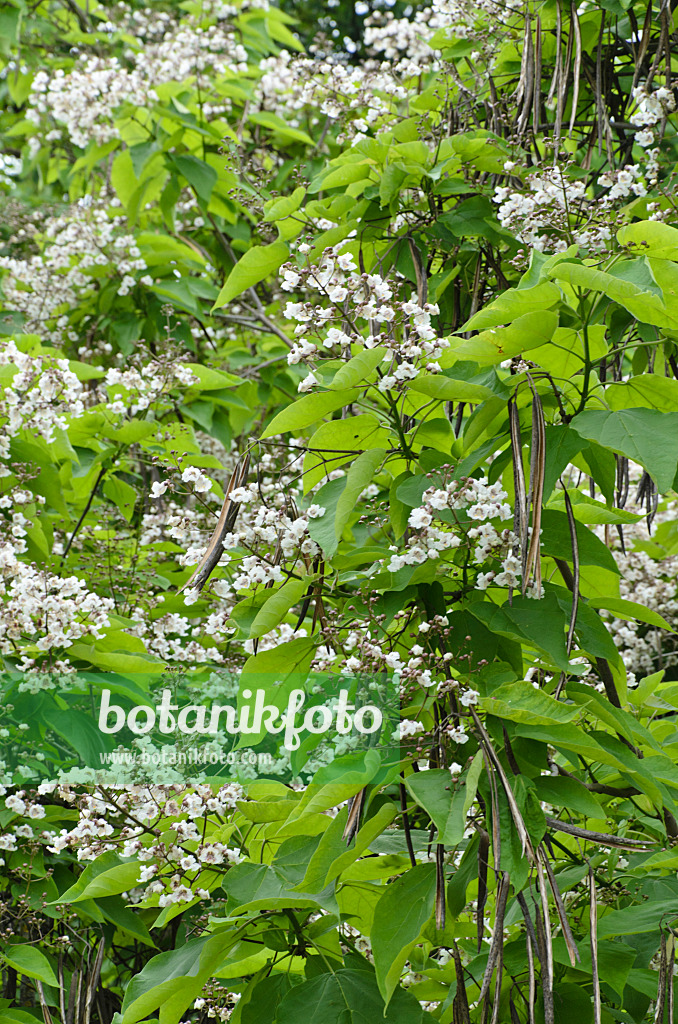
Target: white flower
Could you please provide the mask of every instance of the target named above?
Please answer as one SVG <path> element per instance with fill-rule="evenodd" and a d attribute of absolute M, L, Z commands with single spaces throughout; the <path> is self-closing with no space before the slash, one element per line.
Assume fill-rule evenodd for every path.
<path fill-rule="evenodd" d="M 305 393 L 310 391 L 312 387 L 317 386 L 321 383 L 317 378 L 313 372 L 310 372 L 298 385 L 298 393 Z"/>
<path fill-rule="evenodd" d="M 163 495 L 167 491 L 168 483 L 165 481 L 154 481 L 151 486 L 151 490 L 150 493 L 152 498 L 157 499 Z"/>
<path fill-rule="evenodd" d="M 416 529 L 426 527 L 430 525 L 432 521 L 432 515 L 424 508 L 415 508 L 410 514 L 408 520 L 408 525 Z"/>
<path fill-rule="evenodd" d="M 654 141 L 654 134 L 652 130 L 647 128 L 635 133 L 635 142 L 642 147 L 646 148 L 652 145 Z"/>
<path fill-rule="evenodd" d="M 291 291 L 298 285 L 301 280 L 301 275 L 297 272 L 291 269 L 285 269 L 283 276 L 283 280 L 281 284 L 281 288 L 287 291 Z"/>
<path fill-rule="evenodd" d="M 191 484 L 195 493 L 207 493 L 213 486 L 213 482 L 200 471 L 197 467 L 190 466 L 185 468 L 182 473 L 182 480 L 186 483 Z"/>
<path fill-rule="evenodd" d="M 403 720 L 393 733 L 393 739 L 398 741 L 425 731 L 422 723 L 418 721 L 407 720 Z"/>
<path fill-rule="evenodd" d="M 478 703 L 479 692 L 470 688 L 460 696 L 460 703 L 464 706 L 469 707 Z"/>
<path fill-rule="evenodd" d="M 464 744 L 468 741 L 469 737 L 468 735 L 462 727 L 457 728 L 449 727 L 447 731 L 452 740 L 460 744 Z"/>

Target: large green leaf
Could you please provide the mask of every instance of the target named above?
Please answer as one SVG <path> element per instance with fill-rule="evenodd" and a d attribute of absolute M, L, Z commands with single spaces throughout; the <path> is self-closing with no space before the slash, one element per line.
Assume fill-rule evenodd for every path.
<path fill-rule="evenodd" d="M 140 973 L 135 975 L 125 989 L 121 1015 L 121 1024 L 137 1024 L 159 1008 L 159 1024 L 178 1024 L 186 1010 L 203 989 L 205 983 L 236 939 L 231 932 L 221 932 L 213 935 L 194 939 L 176 948 L 160 954 L 148 961 Z"/>
<path fill-rule="evenodd" d="M 435 868 L 433 864 L 422 864 L 412 868 L 388 886 L 376 905 L 371 939 L 378 986 L 384 1001 L 388 1004 L 397 985 L 402 968 L 411 950 L 419 938 L 433 911 L 436 887 Z"/>
<path fill-rule="evenodd" d="M 539 600 L 513 597 L 512 605 L 506 604 L 499 606 L 489 602 L 475 603 L 467 611 L 486 625 L 491 631 L 544 651 L 558 668 L 566 671 L 570 668 L 566 650 L 565 636 L 567 620 L 554 595 L 549 593 Z"/>
<path fill-rule="evenodd" d="M 542 548 L 543 552 L 557 558 L 572 562 L 573 556 L 572 544 L 567 514 L 548 508 L 542 512 Z M 597 565 L 619 575 L 620 570 L 610 550 L 590 529 L 581 522 L 576 522 L 576 533 L 579 563 L 583 565 Z"/>
<path fill-rule="evenodd" d="M 214 304 L 213 309 L 219 309 L 230 302 L 244 291 L 260 282 L 275 273 L 287 258 L 289 254 L 288 246 L 282 241 L 277 241 L 265 246 L 255 246 L 248 250 L 233 268 L 226 282 L 220 292 Z"/>
<path fill-rule="evenodd" d="M 386 1009 L 372 972 L 368 970 L 343 969 L 330 973 L 321 974 L 291 989 L 278 1006 L 276 1024 L 331 1024 L 425 1024 L 434 1020 L 411 993 L 400 989 Z"/>
<path fill-rule="evenodd" d="M 658 612 L 635 601 L 612 597 L 591 598 L 588 604 L 593 608 L 599 608 L 611 612 L 615 617 L 625 620 L 634 620 L 647 623 L 661 629 L 672 631 L 674 627 L 662 616 Z"/>
<path fill-rule="evenodd" d="M 551 268 L 549 272 L 551 277 L 565 281 L 576 289 L 587 290 L 602 293 L 626 309 L 641 322 L 674 329 L 678 328 L 678 314 L 664 304 L 661 298 L 653 292 L 642 288 L 633 282 L 579 263 L 564 261 Z"/>
<path fill-rule="evenodd" d="M 273 419 L 260 437 L 264 439 L 286 432 L 300 430 L 313 424 L 329 413 L 350 404 L 357 395 L 356 391 L 335 392 L 329 391 L 305 395 L 300 399 L 280 411 Z"/>
<path fill-rule="evenodd" d="M 481 366 L 495 365 L 509 358 L 545 344 L 552 336 L 558 324 L 558 315 L 548 310 L 529 312 L 518 317 L 509 326 L 492 328 L 466 340 L 454 339 L 450 353 L 455 359 L 476 361 Z"/>
<path fill-rule="evenodd" d="M 299 603 L 309 587 L 310 577 L 300 579 L 290 579 L 277 590 L 272 592 L 256 615 L 249 632 L 249 639 L 255 639 L 261 637 L 275 628 L 295 606 Z"/>
<path fill-rule="evenodd" d="M 651 374 L 647 373 L 635 376 L 624 382 L 609 385 L 605 392 L 605 398 L 612 410 L 622 410 L 636 407 L 657 409 L 663 412 L 672 412 L 678 408 L 678 380 L 658 374 Z"/>
<path fill-rule="evenodd" d="M 547 425 L 546 430 L 545 464 L 543 494 L 545 502 L 552 493 L 561 474 L 586 444 L 578 433 L 565 425 Z"/>
<path fill-rule="evenodd" d="M 337 391 L 345 390 L 370 381 L 376 376 L 376 368 L 383 359 L 386 351 L 383 346 L 371 349 L 366 349 L 357 353 L 343 366 L 337 371 L 330 385 L 331 389 Z"/>
<path fill-rule="evenodd" d="M 598 924 L 598 935 L 602 938 L 611 938 L 621 935 L 630 935 L 658 931 L 661 922 L 668 924 L 678 916 L 678 899 L 673 900 L 651 901 L 646 903 L 633 905 L 620 910 L 614 910 L 600 917 Z"/>
<path fill-rule="evenodd" d="M 347 483 L 347 476 L 341 476 L 324 484 L 315 495 L 316 503 L 325 510 L 323 515 L 309 520 L 309 533 L 311 537 L 321 548 L 326 557 L 331 558 L 336 552 L 340 536 L 338 536 L 335 527 L 338 503 Z"/>
<path fill-rule="evenodd" d="M 51 964 L 43 952 L 34 945 L 26 944 L 8 945 L 3 949 L 0 955 L 9 966 L 14 968 L 18 973 L 38 980 L 52 986 L 58 986 L 58 982 Z"/>
<path fill-rule="evenodd" d="M 135 859 L 123 861 L 112 851 L 108 851 L 87 865 L 74 884 L 69 888 L 54 903 L 74 903 L 93 898 L 113 896 L 133 888 L 138 881 L 141 864 Z"/>
<path fill-rule="evenodd" d="M 365 413 L 339 420 L 332 420 L 320 426 L 309 440 L 303 465 L 304 481 L 304 491 L 307 492 L 330 473 L 348 462 L 358 461 L 360 454 L 367 454 L 366 450 L 381 451 L 389 445 L 390 433 L 382 424 L 378 417 L 372 413 Z M 356 482 L 369 473 L 370 459 L 361 461 L 362 470 L 355 475 Z M 371 480 L 371 476 L 353 496 L 354 500 L 360 492 Z"/>
<path fill-rule="evenodd" d="M 208 202 L 218 178 L 217 172 L 211 166 L 195 156 L 188 155 L 172 157 L 173 163 L 194 189 L 199 199 Z"/>
<path fill-rule="evenodd" d="M 571 811 L 593 818 L 602 818 L 605 814 L 602 805 L 596 796 L 592 793 L 577 779 L 561 775 L 554 776 L 546 775 L 533 780 L 540 800 L 558 807 L 564 807 Z"/>
<path fill-rule="evenodd" d="M 456 791 L 449 771 L 441 769 L 433 769 L 413 774 L 406 778 L 406 786 L 417 804 L 426 811 L 437 828 L 439 835 L 438 841 L 457 846 L 461 839 L 465 828 L 464 806 L 465 802 L 465 789 L 461 788 Z"/>
<path fill-rule="evenodd" d="M 516 682 L 503 685 L 496 689 L 488 696 L 479 698 L 479 706 L 489 713 L 514 722 L 539 724 L 560 723 L 569 723 L 579 716 L 577 709 L 556 700 L 550 695 L 526 682 Z"/>
<path fill-rule="evenodd" d="M 631 250 L 657 258 L 672 260 L 678 260 L 678 230 L 660 221 L 640 221 L 623 226 L 616 234 L 619 244 Z"/>
<path fill-rule="evenodd" d="M 530 288 L 512 288 L 502 292 L 493 300 L 472 316 L 463 326 L 463 331 L 482 330 L 510 323 L 527 313 L 549 309 L 560 301 L 560 291 L 552 282 L 543 282 Z"/>
<path fill-rule="evenodd" d="M 314 908 L 337 909 L 329 890 L 311 894 L 294 890 L 289 884 L 284 875 L 275 868 L 267 864 L 241 863 L 230 869 L 225 876 L 222 886 L 227 895 L 227 908 L 230 915 L 241 914 L 248 911 L 297 908 Z"/>
<path fill-rule="evenodd" d="M 584 437 L 629 458 L 643 466 L 654 479 L 660 491 L 665 492 L 672 486 L 678 464 L 678 412 L 661 412 L 655 409 L 634 408 L 611 411 L 588 410 L 581 413 L 572 420 L 571 426 Z"/>
<path fill-rule="evenodd" d="M 410 389 L 420 394 L 443 401 L 450 401 L 481 402 L 488 398 L 494 397 L 493 391 L 485 386 L 454 378 L 444 374 L 425 374 L 420 375 L 410 382 Z"/>
<path fill-rule="evenodd" d="M 371 483 L 386 455 L 385 448 L 376 448 L 360 454 L 352 464 L 347 474 L 346 485 L 339 496 L 337 501 L 335 519 L 335 536 L 338 541 L 341 537 L 346 525 L 355 511 L 356 505 L 362 493 Z"/>
<path fill-rule="evenodd" d="M 100 767 L 100 754 L 112 749 L 114 745 L 111 739 L 101 732 L 97 723 L 90 714 L 74 708 L 66 710 L 50 706 L 43 709 L 42 718 L 50 726 L 77 752 L 84 764 L 93 767 Z"/>

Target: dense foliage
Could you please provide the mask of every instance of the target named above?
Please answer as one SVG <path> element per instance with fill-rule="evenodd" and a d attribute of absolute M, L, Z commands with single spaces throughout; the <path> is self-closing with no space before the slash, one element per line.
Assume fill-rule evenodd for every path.
<path fill-rule="evenodd" d="M 674 28 L 670 4 L 630 0 L 439 1 L 396 12 L 358 5 L 360 52 L 332 51 L 332 30 L 303 51 L 314 9 L 300 4 L 302 38 L 291 14 L 262 0 L 162 3 L 5 0 L 0 6 L 0 289 L 0 708 L 1 1024 L 180 1024 L 285 1024 L 638 1022 L 674 1020 L 674 925 L 678 918 L 678 592 L 678 258 Z M 199 708 L 230 699 L 242 714 L 253 689 L 283 713 L 296 688 L 336 709 L 339 689 L 391 712 L 371 739 L 303 730 L 295 746 L 280 733 L 201 728 Z M 138 722 L 166 701 L 184 727 L 153 732 Z M 342 5 L 327 24 L 354 23 L 354 12 Z M 100 729 L 103 700 L 113 718 L 121 730 Z"/>

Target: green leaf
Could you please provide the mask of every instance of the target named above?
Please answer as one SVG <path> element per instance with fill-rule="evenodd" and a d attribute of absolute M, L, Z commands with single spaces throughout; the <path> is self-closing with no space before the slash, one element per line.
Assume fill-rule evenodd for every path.
<path fill-rule="evenodd" d="M 566 513 L 547 508 L 542 511 L 542 548 L 544 552 L 557 558 L 572 562 L 573 555 L 569 524 Z M 580 565 L 595 565 L 620 575 L 620 571 L 610 549 L 590 530 L 582 522 L 576 522 L 576 535 Z"/>
<path fill-rule="evenodd" d="M 578 717 L 579 713 L 577 709 L 556 700 L 544 691 L 536 689 L 529 683 L 516 681 L 499 687 L 486 697 L 481 697 L 478 702 L 480 707 L 489 713 L 514 722 L 540 724 L 567 723 Z"/>
<path fill-rule="evenodd" d="M 598 934 L 600 938 L 613 938 L 620 935 L 631 935 L 657 931 L 661 921 L 668 926 L 678 915 L 678 900 L 651 901 L 646 903 L 633 905 L 620 910 L 615 910 L 600 917 L 598 924 Z"/>
<path fill-rule="evenodd" d="M 38 980 L 46 984 L 57 987 L 59 983 L 48 959 L 38 948 L 32 945 L 9 945 L 0 954 L 7 964 L 21 974 Z"/>
<path fill-rule="evenodd" d="M 565 642 L 566 618 L 553 593 L 548 593 L 538 601 L 525 597 L 514 597 L 512 605 L 497 606 L 487 602 L 473 604 L 468 608 L 469 613 L 485 624 L 491 631 L 544 651 L 558 668 L 566 671 L 571 670 L 567 656 Z"/>
<path fill-rule="evenodd" d="M 277 135 L 284 141 L 295 142 L 300 142 L 313 147 L 315 144 L 312 138 L 304 131 L 290 125 L 279 116 L 271 112 L 263 111 L 249 113 L 249 120 L 254 123 L 269 129 Z"/>
<path fill-rule="evenodd" d="M 126 445 L 131 445 L 145 440 L 157 431 L 157 423 L 143 420 L 132 419 L 124 423 L 119 427 L 113 427 L 106 424 L 101 429 L 101 434 L 104 436 L 120 442 Z"/>
<path fill-rule="evenodd" d="M 127 935 L 149 946 L 155 946 L 147 928 L 138 911 L 133 910 L 126 906 L 122 898 L 118 896 L 98 897 L 96 902 L 104 917 Z"/>
<path fill-rule="evenodd" d="M 434 1024 L 434 1018 L 424 1010 L 414 995 L 400 988 L 386 1009 L 372 972 L 369 968 L 365 970 L 342 969 L 331 973 L 323 973 L 292 988 L 279 1005 L 275 1024 L 298 1024 L 302 1021 L 306 1024 L 380 1024 Z"/>
<path fill-rule="evenodd" d="M 282 220 L 288 217 L 299 209 L 306 193 L 304 186 L 299 186 L 289 195 L 270 200 L 264 204 L 264 220 L 269 221 L 277 221 Z"/>
<path fill-rule="evenodd" d="M 386 350 L 382 346 L 372 349 L 366 349 L 353 356 L 346 365 L 341 367 L 334 376 L 330 388 L 335 391 L 354 387 L 370 380 L 376 368 L 383 359 Z"/>
<path fill-rule="evenodd" d="M 528 350 L 543 345 L 550 340 L 558 324 L 558 314 L 545 310 L 527 313 L 517 318 L 510 326 L 494 328 L 483 332 L 469 339 L 452 339 L 451 353 L 455 359 L 474 361 L 483 366 L 494 365 Z"/>
<path fill-rule="evenodd" d="M 2 1007 L 2 1018 L 3 1024 L 36 1024 L 38 1018 L 33 1014 L 25 1011 L 6 1007 Z"/>
<path fill-rule="evenodd" d="M 303 464 L 305 494 L 330 473 L 370 449 L 385 448 L 389 441 L 389 433 L 373 413 L 367 413 L 323 423 L 309 440 Z"/>
<path fill-rule="evenodd" d="M 75 642 L 68 649 L 69 655 L 73 658 L 85 661 L 102 669 L 130 677 L 147 674 L 154 675 L 161 675 L 166 669 L 165 663 L 151 655 L 139 653 L 128 653 L 123 650 L 114 651 L 101 650 L 95 643 L 90 645 L 80 642 Z"/>
<path fill-rule="evenodd" d="M 480 330 L 510 323 L 519 317 L 527 313 L 551 308 L 560 301 L 560 292 L 557 286 L 550 282 L 543 282 L 531 288 L 512 288 L 500 293 L 498 297 L 474 314 L 463 326 L 463 331 Z"/>
<path fill-rule="evenodd" d="M 357 395 L 357 391 L 348 391 L 340 393 L 328 391 L 305 395 L 300 399 L 288 406 L 276 415 L 260 437 L 264 439 L 289 431 L 297 431 L 313 424 L 328 414 L 351 403 Z"/>
<path fill-rule="evenodd" d="M 573 262 L 564 261 L 552 267 L 549 271 L 549 276 L 565 281 L 574 287 L 602 293 L 626 309 L 641 322 L 661 327 L 678 328 L 678 315 L 671 311 L 656 294 L 641 288 L 631 281 L 620 279 L 611 274 Z"/>
<path fill-rule="evenodd" d="M 342 854 L 346 852 L 346 842 L 343 836 L 347 821 L 347 810 L 345 806 L 327 826 L 321 836 L 317 846 L 311 856 L 306 870 L 302 878 L 295 887 L 296 892 L 321 892 L 328 883 L 326 877 L 331 867 Z"/>
<path fill-rule="evenodd" d="M 249 639 L 255 639 L 261 637 L 272 630 L 282 622 L 285 617 L 302 599 L 314 577 L 308 577 L 301 579 L 290 579 L 278 590 L 272 592 L 255 617 L 249 632 Z"/>
<path fill-rule="evenodd" d="M 364 452 L 358 456 L 352 464 L 348 472 L 345 487 L 339 496 L 337 502 L 335 518 L 335 536 L 338 541 L 341 537 L 345 527 L 351 516 L 355 512 L 356 504 L 362 492 L 372 481 L 375 474 L 383 462 L 386 452 L 384 448 L 377 448 Z"/>
<path fill-rule="evenodd" d="M 185 367 L 198 378 L 198 383 L 190 386 L 199 390 L 219 390 L 241 385 L 243 383 L 243 379 L 229 373 L 197 363 L 185 363 Z"/>
<path fill-rule="evenodd" d="M 635 601 L 612 597 L 604 597 L 600 598 L 591 598 L 588 602 L 591 608 L 600 608 L 610 612 L 617 618 L 625 620 L 634 620 L 647 623 L 661 629 L 675 631 L 673 626 L 657 612 Z"/>
<path fill-rule="evenodd" d="M 660 412 L 654 409 L 634 408 L 614 411 L 594 410 L 583 411 L 571 421 L 571 426 L 584 437 L 614 451 L 626 456 L 644 467 L 655 481 L 660 491 L 665 492 L 671 488 L 678 464 L 678 412 Z"/>
<path fill-rule="evenodd" d="M 601 803 L 583 784 L 576 779 L 560 775 L 556 776 L 546 775 L 535 778 L 534 782 L 538 796 L 540 800 L 558 807 L 564 807 L 577 813 L 593 818 L 604 818 L 605 812 Z"/>
<path fill-rule="evenodd" d="M 564 425 L 548 425 L 546 428 L 545 465 L 543 494 L 545 502 L 552 493 L 561 474 L 586 444 L 577 432 Z"/>
<path fill-rule="evenodd" d="M 466 826 L 466 813 L 475 796 L 478 775 L 476 770 L 473 777 L 461 779 L 456 790 L 450 772 L 442 769 L 431 769 L 425 772 L 414 773 L 406 778 L 405 784 L 418 805 L 424 808 L 438 829 L 438 841 L 454 847 L 461 842 Z"/>
<path fill-rule="evenodd" d="M 141 864 L 136 860 L 122 862 L 116 853 L 109 851 L 87 865 L 75 883 L 54 902 L 55 904 L 74 903 L 93 898 L 117 895 L 134 887 L 138 881 Z"/>
<path fill-rule="evenodd" d="M 159 1024 L 178 1024 L 185 1011 L 202 990 L 205 983 L 236 939 L 231 933 L 221 932 L 192 940 L 172 950 L 159 954 L 146 963 L 141 972 L 135 975 L 125 988 L 121 1016 L 121 1024 L 137 1024 L 159 1008 Z"/>
<path fill-rule="evenodd" d="M 361 158 L 358 162 L 349 162 L 337 167 L 330 167 L 330 170 L 313 179 L 308 188 L 309 193 L 315 193 L 333 188 L 343 187 L 358 181 L 368 178 L 371 168 L 371 163 Z"/>
<path fill-rule="evenodd" d="M 396 815 L 396 808 L 394 804 L 390 803 L 381 806 L 373 816 L 369 818 L 359 830 L 349 849 L 342 852 L 330 865 L 324 880 L 324 885 L 329 884 L 334 879 L 341 875 L 343 871 L 357 860 L 384 831 L 391 823 Z"/>
<path fill-rule="evenodd" d="M 482 195 L 463 200 L 452 210 L 439 216 L 430 230 L 433 235 L 440 238 L 446 246 L 451 248 L 450 241 L 468 237 L 478 237 L 486 238 L 495 243 L 501 241 L 503 232 L 496 219 L 496 210 L 487 196 Z"/>
<path fill-rule="evenodd" d="M 298 892 L 290 887 L 283 874 L 270 865 L 249 862 L 236 865 L 226 873 L 222 886 L 227 895 L 227 907 L 229 915 L 240 914 L 249 911 L 294 908 L 315 908 L 327 906 L 326 893 L 321 892 L 314 894 Z M 329 897 L 329 903 L 334 902 L 333 897 Z"/>
<path fill-rule="evenodd" d="M 235 1012 L 239 1012 L 238 1024 L 261 1024 L 261 1022 L 276 1021 L 279 1006 L 283 998 L 292 989 L 295 979 L 286 974 L 266 976 L 257 981 L 251 991 L 247 990 L 237 1005 Z M 235 1017 L 232 1013 L 230 1020 L 235 1024 Z"/>
<path fill-rule="evenodd" d="M 598 500 L 593 499 L 577 490 L 569 490 L 569 494 L 575 519 L 579 522 L 591 525 L 630 524 L 638 522 L 644 517 L 635 514 L 625 509 L 609 508 Z M 566 507 L 563 491 L 556 491 L 548 503 L 548 507 L 561 511 L 565 511 Z"/>
<path fill-rule="evenodd" d="M 445 374 L 432 374 L 423 373 L 409 382 L 410 390 L 441 401 L 461 401 L 475 403 L 494 397 L 494 393 L 489 387 L 454 378 Z"/>
<path fill-rule="evenodd" d="M 250 686 L 255 689 L 256 679 L 273 676 L 282 682 L 287 675 L 293 674 L 299 677 L 307 673 L 315 651 L 315 641 L 309 637 L 299 637 L 270 649 L 263 650 L 249 657 L 240 672 L 240 689 Z"/>
<path fill-rule="evenodd" d="M 75 708 L 64 710 L 54 707 L 47 707 L 42 710 L 42 719 L 55 730 L 77 752 L 84 764 L 93 767 L 100 767 L 100 754 L 111 749 L 113 745 L 99 729 L 97 723 L 91 715 Z"/>
<path fill-rule="evenodd" d="M 332 558 L 336 552 L 339 539 L 336 534 L 335 527 L 337 504 L 347 482 L 346 476 L 342 476 L 323 485 L 315 496 L 315 503 L 325 508 L 325 512 L 322 516 L 309 520 L 309 533 L 311 537 L 321 548 L 326 558 Z"/>
<path fill-rule="evenodd" d="M 385 167 L 379 185 L 379 193 L 380 205 L 382 208 L 389 205 L 393 199 L 397 196 L 403 183 L 408 176 L 407 172 L 401 168 L 393 165 L 389 165 Z"/>
<path fill-rule="evenodd" d="M 214 310 L 219 309 L 230 302 L 244 291 L 260 282 L 275 273 L 287 258 L 289 254 L 288 246 L 283 242 L 279 240 L 265 246 L 255 246 L 248 250 L 232 269 L 212 308 Z"/>
<path fill-rule="evenodd" d="M 672 412 L 678 408 L 678 380 L 658 374 L 647 373 L 635 376 L 626 381 L 608 386 L 605 392 L 605 399 L 612 410 L 621 410 L 636 407 L 657 409 L 663 412 Z"/>
<path fill-rule="evenodd" d="M 110 499 L 118 508 L 125 519 L 130 522 L 133 516 L 137 494 L 135 489 L 125 481 L 115 475 L 108 475 L 105 480 L 102 488 L 104 495 Z"/>
<path fill-rule="evenodd" d="M 180 173 L 194 189 L 199 199 L 208 202 L 218 178 L 216 170 L 208 164 L 193 155 L 172 156 L 172 161 Z"/>
<path fill-rule="evenodd" d="M 433 912 L 436 888 L 435 867 L 431 864 L 421 864 L 411 869 L 387 886 L 375 909 L 371 940 L 378 986 L 384 1001 L 388 1004 L 398 984 L 402 968 Z"/>
<path fill-rule="evenodd" d="M 285 710 L 290 692 L 295 687 L 303 688 L 316 648 L 316 643 L 313 638 L 300 637 L 260 652 L 248 658 L 240 674 L 237 704 L 238 714 L 242 713 L 243 706 L 249 702 L 243 693 L 248 689 L 255 691 L 260 689 L 264 691 L 266 704 L 278 707 L 281 713 Z M 259 733 L 251 732 L 241 735 L 238 748 L 253 747 L 268 734 L 263 721 Z"/>
<path fill-rule="evenodd" d="M 672 260 L 678 260 L 678 230 L 660 221 L 642 221 L 626 225 L 617 232 L 617 239 L 620 245 L 631 250 L 657 258 Z"/>

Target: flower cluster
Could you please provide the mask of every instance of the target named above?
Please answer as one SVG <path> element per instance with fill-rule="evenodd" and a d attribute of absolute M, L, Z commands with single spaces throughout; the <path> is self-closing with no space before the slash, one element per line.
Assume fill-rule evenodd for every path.
<path fill-rule="evenodd" d="M 436 304 L 426 303 L 421 307 L 414 298 L 400 299 L 395 292 L 393 284 L 378 274 L 359 274 L 354 259 L 339 246 L 325 250 L 319 263 L 301 269 L 289 263 L 282 268 L 282 289 L 314 291 L 327 300 L 328 305 L 321 305 L 315 300 L 287 302 L 284 316 L 296 322 L 294 343 L 287 357 L 289 364 L 310 363 L 320 354 L 350 359 L 355 346 L 371 349 L 383 348 L 378 387 L 380 391 L 396 390 L 423 371 L 440 372 L 438 360 L 450 343 L 448 339 L 438 337 L 431 318 L 440 312 Z M 321 383 L 315 370 L 299 383 L 298 390 L 304 392 Z"/>
<path fill-rule="evenodd" d="M 525 244 L 540 251 L 563 251 L 573 242 L 586 249 L 602 252 L 607 250 L 616 226 L 621 225 L 623 201 L 647 195 L 647 183 L 656 180 L 656 151 L 647 152 L 645 167 L 632 163 L 620 169 L 611 168 L 598 175 L 596 196 L 592 196 L 583 181 L 570 179 L 564 168 L 558 167 L 528 175 L 522 189 L 506 185 L 495 188 L 494 198 L 500 223 Z M 510 161 L 504 166 L 508 174 L 514 170 L 515 164 Z"/>
<path fill-rule="evenodd" d="M 86 391 L 70 367 L 68 360 L 54 357 L 46 352 L 34 355 L 21 350 L 13 339 L 8 339 L 0 343 L 0 366 L 16 371 L 4 387 L 0 403 L 0 457 L 8 458 L 10 439 L 29 427 L 32 434 L 40 436 L 49 443 L 55 440 L 55 431 L 65 429 L 70 420 L 81 417 L 85 410 Z"/>
<path fill-rule="evenodd" d="M 76 204 L 61 216 L 48 218 L 41 233 L 33 226 L 20 229 L 19 235 L 30 230 L 40 250 L 23 258 L 0 256 L 0 269 L 4 269 L 3 290 L 7 304 L 25 315 L 26 330 L 39 332 L 44 339 L 58 346 L 66 340 L 77 341 L 80 336 L 70 327 L 68 314 L 86 292 L 94 288 L 101 268 L 106 267 L 118 282 L 117 293 L 125 296 L 137 282 L 137 276 L 144 284 L 153 284 L 153 279 L 145 272 L 147 268 L 134 235 L 129 233 L 126 218 L 119 215 L 112 216 L 104 195 L 98 202 Z"/>
<path fill-rule="evenodd" d="M 98 639 L 110 623 L 109 616 L 115 606 L 112 599 L 99 596 L 89 591 L 85 582 L 75 576 L 61 577 L 16 560 L 15 551 L 6 544 L 0 548 L 0 563 L 4 577 L 0 583 L 0 595 L 3 599 L 0 608 L 1 631 L 0 652 L 5 655 L 14 656 L 25 648 L 22 664 L 25 668 L 33 666 L 36 655 L 56 649 L 68 648 L 77 640 L 89 635 Z"/>
<path fill-rule="evenodd" d="M 395 573 L 407 565 L 420 565 L 430 560 L 438 560 L 442 552 L 456 549 L 465 541 L 472 550 L 472 561 L 477 565 L 484 565 L 489 558 L 503 556 L 502 571 L 498 574 L 492 572 L 479 574 L 476 585 L 480 589 L 485 589 L 491 581 L 497 586 L 515 586 L 519 573 L 517 562 L 510 550 L 515 543 L 513 532 L 508 529 L 498 530 L 491 520 L 507 521 L 513 514 L 500 483 L 489 484 L 487 479 L 468 478 L 458 482 L 453 480 L 441 487 L 433 486 L 424 491 L 421 506 L 414 508 L 408 519 L 409 534 L 405 549 L 400 553 L 396 546 L 386 568 Z M 444 514 L 445 529 L 433 523 L 439 517 Z M 457 513 L 450 523 L 449 513 Z"/>
<path fill-rule="evenodd" d="M 63 129 L 73 145 L 85 148 L 92 140 L 100 145 L 120 137 L 120 126 L 115 114 L 125 105 L 138 109 L 142 117 L 149 103 L 158 102 L 156 87 L 169 82 L 183 82 L 195 75 L 208 93 L 204 113 L 219 114 L 230 108 L 230 104 L 212 84 L 216 78 L 248 72 L 248 56 L 233 27 L 222 18 L 204 26 L 197 18 L 185 18 L 178 24 L 170 16 L 138 19 L 129 11 L 128 28 L 143 37 L 127 48 L 124 61 L 114 56 L 83 56 L 69 72 L 59 68 L 51 76 L 42 69 L 33 79 L 28 119 L 41 127 L 45 122 L 56 125 L 46 133 L 46 142 L 59 141 Z M 127 11 L 124 3 L 116 13 L 122 22 Z M 109 28 L 115 32 L 117 26 L 109 22 Z M 228 15 L 236 12 L 231 6 Z"/>
<path fill-rule="evenodd" d="M 106 403 L 107 410 L 115 416 L 124 415 L 132 416 L 151 408 L 173 389 L 189 387 L 198 380 L 189 368 L 170 359 L 153 359 L 136 367 L 129 367 L 124 370 L 113 368 L 106 371 L 100 396 Z M 208 486 L 201 490 L 209 490 Z"/>
<path fill-rule="evenodd" d="M 676 109 L 675 97 L 672 90 L 664 86 L 660 86 L 653 91 L 648 90 L 646 84 L 634 88 L 632 96 L 635 109 L 628 120 L 638 129 L 635 133 L 635 142 L 643 148 L 651 147 L 656 139 L 655 126 Z"/>

